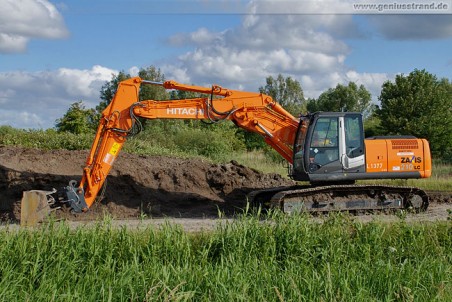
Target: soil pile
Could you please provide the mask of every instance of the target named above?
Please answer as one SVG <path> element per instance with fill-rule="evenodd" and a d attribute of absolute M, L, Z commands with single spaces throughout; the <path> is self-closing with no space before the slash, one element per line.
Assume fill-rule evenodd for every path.
<path fill-rule="evenodd" d="M 263 174 L 232 161 L 226 164 L 214 164 L 198 159 L 186 159 L 158 156 L 144 156 L 122 153 L 116 161 L 108 178 L 104 195 L 93 205 L 88 213 L 73 215 L 66 209 L 57 212 L 57 218 L 66 218 L 74 220 L 90 220 L 99 218 L 105 212 L 116 218 L 137 218 L 144 214 L 154 216 L 185 217 L 216 217 L 220 209 L 228 215 L 241 210 L 246 203 L 246 194 L 255 189 L 292 185 L 292 181 L 283 178 L 276 174 Z M 84 151 L 55 150 L 49 151 L 11 147 L 0 147 L 0 208 L 1 220 L 17 221 L 20 216 L 20 201 L 24 190 L 49 190 L 66 186 L 71 179 L 80 181 L 82 171 L 88 152 Z"/>

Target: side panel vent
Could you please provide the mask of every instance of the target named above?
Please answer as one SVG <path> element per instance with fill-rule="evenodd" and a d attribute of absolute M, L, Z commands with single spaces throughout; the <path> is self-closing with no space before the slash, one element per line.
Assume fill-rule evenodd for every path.
<path fill-rule="evenodd" d="M 408 150 L 419 149 L 418 140 L 413 140 L 407 139 L 405 140 L 391 140 L 392 148 L 393 149 L 399 149 Z"/>

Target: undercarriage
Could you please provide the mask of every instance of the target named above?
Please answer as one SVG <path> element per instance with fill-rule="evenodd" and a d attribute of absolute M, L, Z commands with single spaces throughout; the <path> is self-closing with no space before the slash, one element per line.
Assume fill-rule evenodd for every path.
<path fill-rule="evenodd" d="M 308 212 L 319 213 L 325 213 L 333 211 L 365 212 L 370 211 L 383 211 L 398 209 L 410 209 L 417 212 L 425 211 L 428 207 L 429 201 L 428 195 L 422 190 L 417 188 L 409 187 L 378 185 L 330 185 L 326 186 L 302 186 L 282 187 L 264 190 L 255 191 L 249 194 L 248 198 L 251 203 L 256 206 L 262 206 L 264 209 L 273 208 L 279 209 L 286 213 Z"/>

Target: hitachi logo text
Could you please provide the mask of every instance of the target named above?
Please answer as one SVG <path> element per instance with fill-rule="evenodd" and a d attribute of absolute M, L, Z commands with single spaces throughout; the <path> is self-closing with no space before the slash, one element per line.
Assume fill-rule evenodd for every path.
<path fill-rule="evenodd" d="M 191 108 L 167 108 L 167 114 L 174 115 L 204 115 L 204 111 L 203 109 Z"/>

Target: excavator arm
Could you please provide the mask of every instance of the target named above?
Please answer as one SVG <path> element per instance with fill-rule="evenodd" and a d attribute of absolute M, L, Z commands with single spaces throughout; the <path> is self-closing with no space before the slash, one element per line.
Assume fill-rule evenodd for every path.
<path fill-rule="evenodd" d="M 94 141 L 83 172 L 82 180 L 78 186 L 72 181 L 66 189 L 66 198 L 74 212 L 87 211 L 93 203 L 108 175 L 114 162 L 127 138 L 139 132 L 141 128 L 139 118 L 154 119 L 190 119 L 205 120 L 214 123 L 224 120 L 230 120 L 236 125 L 248 131 L 258 133 L 263 136 L 264 140 L 288 161 L 293 162 L 292 149 L 298 122 L 291 114 L 269 96 L 261 93 L 247 92 L 226 89 L 215 85 L 210 88 L 180 84 L 174 81 L 158 82 L 147 81 L 136 77 L 121 82 L 111 103 L 103 112 Z M 139 93 L 141 85 L 157 85 L 169 89 L 195 92 L 208 95 L 205 97 L 180 100 L 149 100 L 139 101 Z"/>

